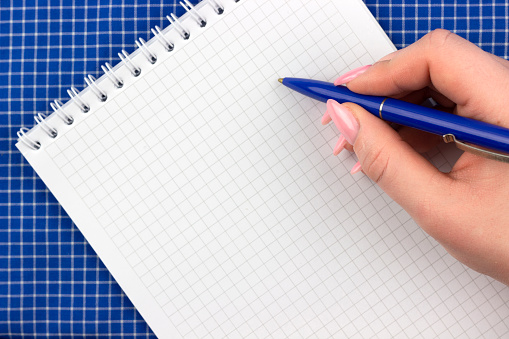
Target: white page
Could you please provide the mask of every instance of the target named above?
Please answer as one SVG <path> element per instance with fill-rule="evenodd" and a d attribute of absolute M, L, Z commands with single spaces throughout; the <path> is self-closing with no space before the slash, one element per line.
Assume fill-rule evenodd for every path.
<path fill-rule="evenodd" d="M 167 53 L 156 41 L 148 44 L 159 60 L 151 66 L 138 51 L 132 61 L 143 69 L 141 77 L 133 78 L 124 65 L 115 71 L 126 83 L 120 91 L 103 78 L 97 84 L 109 94 L 106 104 L 100 104 L 89 89 L 82 96 L 91 106 L 91 112 L 84 115 L 68 104 L 64 107 L 77 121 L 67 127 L 54 116 L 47 120 L 60 131 L 56 139 L 45 138 L 41 129 L 34 129 L 28 136 L 41 141 L 42 148 L 35 152 L 18 143 L 20 150 L 58 199 L 158 337 L 319 337 L 470 336 L 505 333 L 508 311 L 502 301 L 508 299 L 508 288 L 461 266 L 419 228 L 403 210 L 362 174 L 351 176 L 349 170 L 357 160 L 345 151 L 338 157 L 331 156 L 338 134 L 333 126 L 322 127 L 319 122 L 325 106 L 279 85 L 278 77 L 290 76 L 332 81 L 346 70 L 371 63 L 395 49 L 361 1 L 295 1 L 243 0 L 239 3 L 225 2 L 225 13 L 218 17 L 209 6 L 200 6 L 200 13 L 209 20 L 206 28 L 200 28 L 189 18 L 182 20 L 191 30 L 191 40 L 181 41 L 173 29 L 166 36 L 175 42 L 175 51 Z M 441 152 L 432 159 L 439 165 L 448 166 Z"/>

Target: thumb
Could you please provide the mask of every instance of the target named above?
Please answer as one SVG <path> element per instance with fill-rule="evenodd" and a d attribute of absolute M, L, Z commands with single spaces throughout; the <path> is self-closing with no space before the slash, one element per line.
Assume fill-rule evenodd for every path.
<path fill-rule="evenodd" d="M 356 104 L 350 103 L 340 104 L 333 100 L 328 100 L 326 116 L 330 116 L 343 136 L 339 138 L 351 144 L 359 160 L 357 167 L 361 166 L 363 172 L 376 183 L 394 200 L 415 218 L 423 217 L 436 208 L 444 189 L 444 185 L 448 185 L 449 177 L 439 171 L 402 139 L 397 132 L 382 120 L 374 116 Z"/>

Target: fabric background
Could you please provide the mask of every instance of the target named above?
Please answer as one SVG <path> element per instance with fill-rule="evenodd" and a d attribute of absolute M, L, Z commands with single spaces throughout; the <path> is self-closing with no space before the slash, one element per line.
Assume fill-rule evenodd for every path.
<path fill-rule="evenodd" d="M 166 15 L 172 12 L 179 16 L 185 11 L 173 0 L 118 0 L 109 2 L 88 0 L 76 2 L 29 0 L 25 1 L 1 0 L 0 5 L 0 294 L 0 337 L 68 337 L 73 336 L 154 337 L 151 331 L 78 230 L 15 147 L 16 133 L 22 126 L 31 128 L 34 124 L 34 114 L 50 112 L 49 102 L 59 98 L 65 102 L 68 98 L 66 91 L 73 85 L 80 89 L 85 87 L 84 77 L 89 74 L 99 77 L 102 73 L 100 66 L 107 62 L 115 65 L 119 60 L 116 54 L 122 49 L 132 52 L 135 48 L 134 40 L 139 37 L 151 39 L 150 27 L 167 27 Z M 447 28 L 476 44 L 486 51 L 508 59 L 509 5 L 503 1 L 467 1 L 463 4 L 451 4 L 445 1 L 431 3 L 427 1 L 364 0 L 369 9 L 398 48 L 407 46 L 435 28 Z"/>

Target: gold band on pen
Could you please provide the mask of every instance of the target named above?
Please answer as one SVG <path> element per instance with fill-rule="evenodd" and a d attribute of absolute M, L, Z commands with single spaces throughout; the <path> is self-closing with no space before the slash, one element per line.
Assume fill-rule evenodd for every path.
<path fill-rule="evenodd" d="M 388 98 L 387 96 L 381 103 L 379 109 L 379 115 L 380 119 L 382 119 L 383 121 L 382 112 L 383 106 L 385 102 Z"/>

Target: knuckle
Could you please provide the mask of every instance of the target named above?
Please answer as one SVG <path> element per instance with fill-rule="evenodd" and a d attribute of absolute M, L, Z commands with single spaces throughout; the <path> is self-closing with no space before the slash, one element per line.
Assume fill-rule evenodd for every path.
<path fill-rule="evenodd" d="M 429 46 L 432 51 L 438 48 L 444 47 L 446 45 L 453 39 L 455 39 L 457 36 L 453 33 L 447 30 L 443 29 L 436 29 L 431 32 L 427 34 L 428 44 Z"/>
<path fill-rule="evenodd" d="M 390 80 L 394 87 L 397 93 L 403 93 L 407 92 L 407 89 L 404 83 L 403 83 L 401 75 L 396 71 L 394 69 L 393 71 L 389 73 Z"/>
<path fill-rule="evenodd" d="M 365 143 L 360 145 L 362 146 L 357 151 L 358 154 L 363 154 L 361 163 L 362 163 L 363 170 L 375 183 L 379 184 L 383 183 L 383 184 L 387 183 L 388 179 L 388 171 L 390 163 L 391 155 L 390 151 L 388 149 L 388 144 L 384 143 L 383 145 L 376 147 L 366 147 Z"/>

